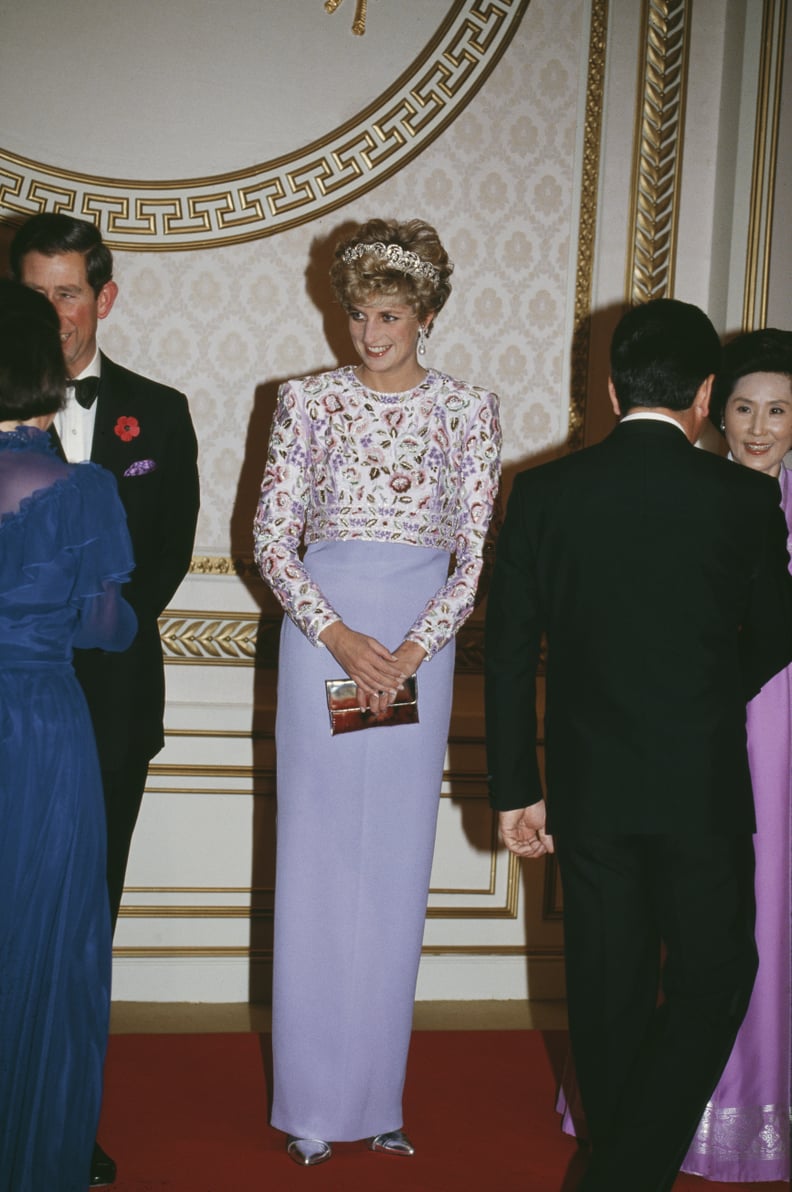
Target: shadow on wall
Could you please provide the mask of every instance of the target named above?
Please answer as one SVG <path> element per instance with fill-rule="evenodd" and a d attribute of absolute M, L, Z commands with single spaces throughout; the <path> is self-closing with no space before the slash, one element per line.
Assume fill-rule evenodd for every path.
<path fill-rule="evenodd" d="M 282 612 L 274 597 L 255 569 L 243 566 L 240 577 L 261 610 L 257 639 L 252 728 L 254 781 L 251 871 L 251 913 L 249 998 L 250 1002 L 271 1002 L 271 962 L 273 938 L 272 904 L 275 872 L 276 787 L 274 731 L 278 649 Z M 257 387 L 247 430 L 243 456 L 229 528 L 232 558 L 248 560 L 252 549 L 252 527 L 266 460 L 270 433 L 279 387 L 288 377 L 266 380 Z M 337 362 L 350 359 L 352 354 L 348 335 L 346 315 L 333 298 L 328 276 L 336 243 L 356 225 L 347 223 L 313 242 L 305 275 L 306 293 L 322 314 L 324 333 L 335 362 L 316 367 L 312 371 L 335 367 Z"/>
<path fill-rule="evenodd" d="M 0 275 L 5 277 L 10 276 L 9 257 L 9 251 L 11 242 L 16 232 L 23 221 L 19 221 L 13 224 L 0 222 Z"/>
<path fill-rule="evenodd" d="M 262 381 L 256 388 L 253 407 L 247 430 L 242 463 L 229 527 L 231 550 L 234 558 L 249 558 L 252 547 L 252 525 L 265 465 L 273 415 L 276 408 L 278 389 L 288 376 Z M 347 315 L 335 300 L 330 286 L 329 275 L 336 244 L 354 229 L 355 223 L 346 221 L 327 235 L 312 241 L 304 277 L 306 294 L 322 316 L 324 333 L 330 352 L 330 362 L 310 368 L 313 373 L 332 368 L 354 357 L 347 328 Z M 261 599 L 258 580 L 248 587 L 260 605 Z"/>
<path fill-rule="evenodd" d="M 590 445 L 605 437 L 616 424 L 608 396 L 609 350 L 613 330 L 626 307 L 614 305 L 592 313 L 577 330 L 569 347 L 571 388 L 569 399 L 570 409 L 577 407 L 583 415 L 582 433 L 578 437 L 581 444 Z M 534 997 L 559 996 L 547 992 L 548 970 L 545 957 L 549 948 L 553 950 L 563 909 L 560 879 L 555 858 L 551 856 L 537 862 L 525 861 L 519 864 L 523 891 L 522 904 L 527 950 L 528 987 Z M 500 864 L 508 864 L 507 852 L 497 842 L 497 816 L 488 809 L 481 798 L 465 797 L 464 780 L 454 801 L 459 810 L 461 826 L 469 845 L 477 852 L 487 853 L 497 846 L 500 850 Z M 496 519 L 492 536 L 496 550 L 497 535 L 515 476 L 522 471 L 545 464 L 569 454 L 569 446 L 565 443 L 522 456 L 504 466 L 501 487 L 501 517 Z M 484 725 L 482 713 L 481 735 L 477 740 L 471 737 L 451 741 L 449 746 L 450 772 L 467 777 L 471 769 L 478 773 L 486 771 Z M 457 675 L 461 653 L 462 665 L 480 673 L 483 669 L 485 643 L 482 623 L 485 613 L 482 605 L 459 637 L 461 646 L 476 632 L 478 639 L 472 650 L 461 649 L 458 654 Z M 544 650 L 537 675 L 537 703 L 539 719 L 538 751 L 543 765 Z M 485 577 L 481 593 L 486 593 L 487 581 Z"/>

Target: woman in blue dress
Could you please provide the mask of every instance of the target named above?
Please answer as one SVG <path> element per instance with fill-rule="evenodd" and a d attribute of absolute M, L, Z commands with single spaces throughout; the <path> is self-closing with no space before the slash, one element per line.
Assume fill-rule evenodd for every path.
<path fill-rule="evenodd" d="M 0 1192 L 86 1192 L 100 1104 L 110 1001 L 111 939 L 105 875 L 105 825 L 99 769 L 90 718 L 71 664 L 73 646 L 125 650 L 136 633 L 136 617 L 119 592 L 134 566 L 125 520 L 112 476 L 92 464 L 67 465 L 57 456 L 47 431 L 66 389 L 57 315 L 45 298 L 12 282 L 0 281 L 0 1123 Z"/>

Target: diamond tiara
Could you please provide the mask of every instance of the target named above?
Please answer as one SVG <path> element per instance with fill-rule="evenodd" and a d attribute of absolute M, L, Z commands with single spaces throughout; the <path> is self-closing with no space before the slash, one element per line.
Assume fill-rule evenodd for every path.
<path fill-rule="evenodd" d="M 415 277 L 422 277 L 437 285 L 440 278 L 440 272 L 438 268 L 422 258 L 416 253 L 410 250 L 406 250 L 394 243 L 386 245 L 380 242 L 358 244 L 345 250 L 342 255 L 342 260 L 348 264 L 369 252 L 383 258 L 393 269 Z"/>

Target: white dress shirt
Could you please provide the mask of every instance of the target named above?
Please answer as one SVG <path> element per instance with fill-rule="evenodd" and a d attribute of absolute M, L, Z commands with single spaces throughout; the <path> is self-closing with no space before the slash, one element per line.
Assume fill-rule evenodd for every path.
<path fill-rule="evenodd" d="M 89 409 L 85 409 L 76 401 L 74 386 L 67 383 L 65 405 L 55 416 L 54 425 L 61 442 L 65 456 L 69 462 L 80 462 L 90 459 L 96 412 L 96 400 Z M 90 376 L 100 376 L 100 356 L 98 348 L 90 364 L 79 373 L 77 380 Z"/>

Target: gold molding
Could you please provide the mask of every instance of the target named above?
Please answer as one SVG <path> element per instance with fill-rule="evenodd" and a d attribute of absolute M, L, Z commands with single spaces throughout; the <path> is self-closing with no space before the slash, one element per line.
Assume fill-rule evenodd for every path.
<path fill-rule="evenodd" d="M 159 618 L 159 628 L 165 662 L 172 665 L 219 662 L 225 665 L 255 665 L 258 643 L 260 637 L 268 637 L 270 633 L 280 629 L 280 617 L 262 617 L 248 613 L 220 612 L 206 612 L 167 609 Z M 275 658 L 277 655 L 277 643 L 275 643 Z"/>
<path fill-rule="evenodd" d="M 636 122 L 632 185 L 631 238 L 628 255 L 626 289 L 631 305 L 673 294 L 678 216 L 678 199 L 681 177 L 692 0 L 644 0 L 641 42 L 643 50 L 639 82 L 639 107 Z"/>
<path fill-rule="evenodd" d="M 159 617 L 159 628 L 165 662 L 169 665 L 196 665 L 255 666 L 274 669 L 277 663 L 282 614 L 168 609 Z M 484 628 L 482 621 L 472 621 L 461 628 L 456 641 L 456 672 L 478 674 L 483 672 Z M 219 570 L 212 574 L 230 574 Z"/>
<path fill-rule="evenodd" d="M 273 907 L 233 904 L 145 904 L 126 901 L 128 895 L 155 894 L 202 894 L 248 895 L 251 900 L 261 898 L 270 899 L 274 898 L 274 889 L 270 887 L 166 886 L 124 886 L 124 898 L 119 913 L 122 918 L 181 919 L 245 919 L 258 922 L 269 922 L 274 919 Z M 501 855 L 507 864 L 505 899 L 499 904 L 487 906 L 455 905 L 436 905 L 427 907 L 426 918 L 433 920 L 476 919 L 516 919 L 518 913 L 521 867 L 519 860 L 512 853 L 504 854 L 497 852 L 497 826 L 493 815 L 492 850 L 490 860 L 490 881 L 488 887 L 430 887 L 429 894 L 436 896 L 444 895 L 458 898 L 474 896 L 495 896 L 497 866 Z"/>
<path fill-rule="evenodd" d="M 120 959 L 246 959 L 253 963 L 271 963 L 273 954 L 271 948 L 240 946 L 121 946 L 113 946 L 113 958 Z M 467 956 L 522 957 L 530 960 L 554 963 L 563 960 L 563 947 L 533 947 L 526 945 L 423 945 L 421 956 Z"/>
<path fill-rule="evenodd" d="M 270 908 L 253 908 L 246 906 L 199 905 L 154 905 L 123 903 L 119 911 L 119 917 L 145 919 L 245 919 L 258 922 L 271 922 L 274 918 L 274 911 Z M 516 910 L 507 904 L 489 907 L 464 905 L 458 906 L 441 906 L 427 907 L 426 920 L 483 919 L 516 919 Z M 480 895 L 486 891 L 461 888 L 457 891 L 448 891 L 459 895 Z"/>
<path fill-rule="evenodd" d="M 456 0 L 436 33 L 408 69 L 382 94 L 349 121 L 319 139 L 279 158 L 221 175 L 172 181 L 115 179 L 68 171 L 0 149 L 0 218 L 17 222 L 43 210 L 65 211 L 96 222 L 110 248 L 132 251 L 169 251 L 216 247 L 265 237 L 314 220 L 361 196 L 402 168 L 437 138 L 471 101 L 498 62 L 518 28 L 530 0 Z"/>
<path fill-rule="evenodd" d="M 596 229 L 607 38 L 608 0 L 593 0 L 590 27 L 581 189 L 576 262 L 574 321 L 571 360 L 571 391 L 567 441 L 570 451 L 582 448 L 584 441 L 586 398 L 589 380 L 590 323 Z"/>
<path fill-rule="evenodd" d="M 169 763 L 152 761 L 148 771 L 150 776 L 162 778 L 181 776 L 188 778 L 202 777 L 215 778 L 250 779 L 253 783 L 262 779 L 274 779 L 275 766 L 253 765 Z M 477 786 L 479 790 L 460 792 L 456 790 L 442 792 L 440 798 L 485 801 L 488 797 L 486 786 L 486 775 L 481 771 L 444 770 L 442 778 L 443 785 L 456 787 L 463 786 Z M 180 787 L 164 788 L 170 793 L 192 793 Z M 196 793 L 219 793 L 214 790 L 199 788 Z M 248 795 L 257 793 L 251 789 L 233 792 Z M 146 783 L 146 792 L 151 793 L 158 789 Z M 202 730 L 193 730 L 191 735 L 202 736 Z M 469 743 L 469 739 L 465 738 L 465 743 Z"/>
<path fill-rule="evenodd" d="M 248 556 L 233 558 L 222 556 L 194 556 L 191 560 L 188 574 L 195 575 L 253 577 L 260 578 L 259 573 L 252 556 Z"/>
<path fill-rule="evenodd" d="M 783 70 L 783 54 L 788 0 L 764 0 L 763 11 L 750 202 L 750 209 L 742 319 L 742 331 L 766 327 L 771 258 L 771 247 Z"/>

